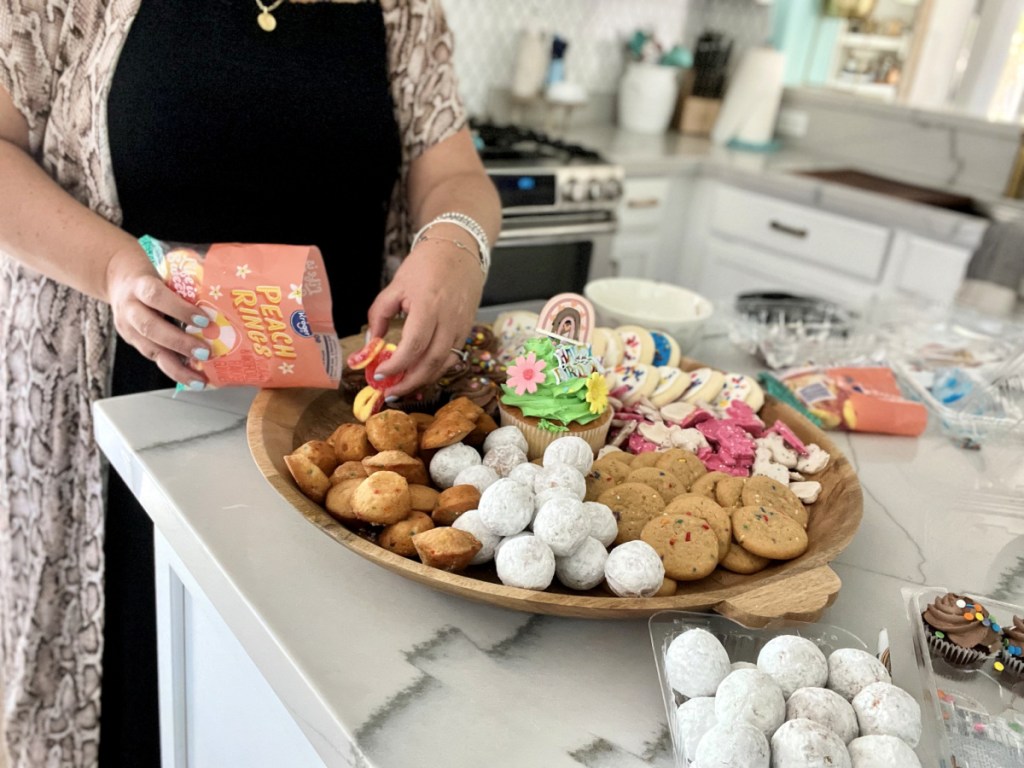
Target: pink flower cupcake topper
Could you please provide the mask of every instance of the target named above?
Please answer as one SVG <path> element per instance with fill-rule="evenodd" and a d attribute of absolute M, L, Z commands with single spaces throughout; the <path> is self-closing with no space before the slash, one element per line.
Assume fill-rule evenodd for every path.
<path fill-rule="evenodd" d="M 546 361 L 537 359 L 535 353 L 531 352 L 524 356 L 517 357 L 514 364 L 507 369 L 507 385 L 513 388 L 517 395 L 521 395 L 525 392 L 533 393 L 537 392 L 537 385 L 543 383 L 547 377 L 542 371 L 547 365 Z"/>

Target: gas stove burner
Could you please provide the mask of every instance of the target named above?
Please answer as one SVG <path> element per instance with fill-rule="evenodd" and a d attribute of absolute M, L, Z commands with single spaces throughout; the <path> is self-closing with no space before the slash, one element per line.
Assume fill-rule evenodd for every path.
<path fill-rule="evenodd" d="M 603 161 L 599 154 L 582 146 L 551 137 L 544 133 L 516 126 L 491 123 L 481 123 L 471 120 L 470 124 L 480 156 L 484 161 L 539 162 L 570 164 L 583 162 L 598 163 Z"/>

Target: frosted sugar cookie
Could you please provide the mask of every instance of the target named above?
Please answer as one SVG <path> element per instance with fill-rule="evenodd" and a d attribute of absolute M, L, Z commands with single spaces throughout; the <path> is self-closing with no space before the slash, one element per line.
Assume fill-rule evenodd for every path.
<path fill-rule="evenodd" d="M 614 329 L 603 327 L 595 327 L 592 333 L 591 341 L 592 353 L 606 371 L 622 364 L 623 360 L 623 344 L 621 339 Z"/>
<path fill-rule="evenodd" d="M 624 404 L 629 405 L 635 404 L 643 398 L 648 398 L 656 388 L 660 380 L 660 374 L 657 368 L 643 364 L 637 364 L 632 366 L 623 366 L 616 369 L 615 374 L 615 390 Z M 617 392 L 620 388 L 625 390 L 620 394 Z"/>
<path fill-rule="evenodd" d="M 650 333 L 655 345 L 655 352 L 653 362 L 655 366 L 660 367 L 665 366 L 674 367 L 678 366 L 681 353 L 679 345 L 674 338 L 663 332 L 651 329 Z"/>
<path fill-rule="evenodd" d="M 739 373 L 725 373 L 724 378 L 724 383 L 713 404 L 717 407 L 724 408 L 736 400 L 746 403 L 756 414 L 764 404 L 764 392 L 760 385 L 755 378 Z"/>
<path fill-rule="evenodd" d="M 632 325 L 623 325 L 615 329 L 623 344 L 623 365 L 632 366 L 641 364 L 646 365 L 651 365 L 654 359 L 655 347 L 654 340 L 648 330 L 640 326 Z"/>
<path fill-rule="evenodd" d="M 660 408 L 669 404 L 679 399 L 690 385 L 690 375 L 674 366 L 661 366 L 656 368 L 660 377 L 659 381 L 649 398 L 652 404 Z"/>
<path fill-rule="evenodd" d="M 690 383 L 681 398 L 686 403 L 709 403 L 713 402 L 722 389 L 725 383 L 724 375 L 719 371 L 704 367 L 690 372 Z"/>

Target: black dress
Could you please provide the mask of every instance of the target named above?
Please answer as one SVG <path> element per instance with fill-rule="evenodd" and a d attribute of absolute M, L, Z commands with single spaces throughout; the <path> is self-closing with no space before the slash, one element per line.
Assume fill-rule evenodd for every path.
<path fill-rule="evenodd" d="M 335 328 L 342 337 L 358 331 L 379 288 L 387 208 L 398 173 L 401 151 L 389 85 L 385 28 L 380 7 L 374 3 L 284 3 L 274 11 L 278 29 L 267 34 L 257 24 L 259 9 L 253 0 L 143 0 L 119 59 L 108 103 L 109 136 L 116 184 L 127 232 L 176 242 L 203 243 L 232 241 L 318 245 L 323 253 L 332 290 Z M 114 472 L 110 473 L 106 523 L 105 624 L 101 710 L 100 766 L 159 767 L 154 576 L 152 527 L 148 517 Z M 113 395 L 174 386 L 152 363 L 119 339 L 114 368 Z"/>

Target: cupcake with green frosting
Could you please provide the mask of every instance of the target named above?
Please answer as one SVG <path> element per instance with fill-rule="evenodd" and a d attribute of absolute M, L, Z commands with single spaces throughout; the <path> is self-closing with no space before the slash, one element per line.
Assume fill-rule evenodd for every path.
<path fill-rule="evenodd" d="M 525 435 L 529 447 L 528 456 L 531 460 L 542 456 L 546 446 L 559 437 L 571 434 L 584 439 L 596 453 L 604 444 L 610 426 L 611 416 L 607 396 L 607 384 L 587 346 L 555 343 L 545 336 L 526 340 L 520 353 L 506 371 L 507 378 L 499 400 L 501 426 L 515 425 Z"/>

